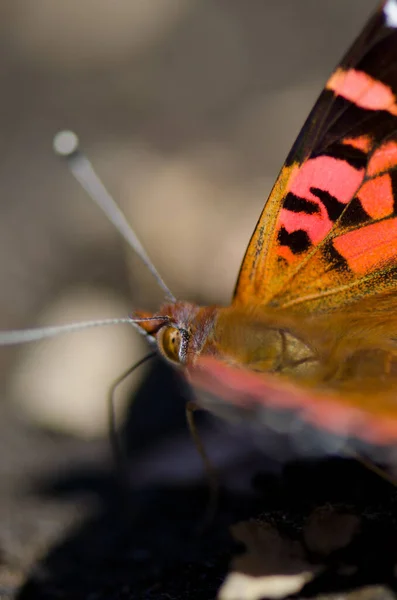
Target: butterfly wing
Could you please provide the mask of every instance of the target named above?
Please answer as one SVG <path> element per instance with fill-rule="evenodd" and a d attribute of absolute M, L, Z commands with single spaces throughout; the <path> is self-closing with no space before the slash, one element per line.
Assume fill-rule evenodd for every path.
<path fill-rule="evenodd" d="M 277 378 L 270 374 L 253 372 L 247 369 L 238 369 L 211 357 L 203 357 L 188 373 L 190 381 L 197 389 L 206 392 L 208 398 L 201 401 L 204 408 L 208 405 L 211 412 L 230 419 L 235 413 L 239 421 L 244 420 L 254 424 L 260 430 L 264 424 L 279 433 L 298 433 L 301 428 L 307 451 L 316 452 L 330 445 L 330 439 L 325 436 L 314 436 L 317 429 L 339 439 L 331 441 L 338 446 L 328 447 L 328 451 L 337 452 L 345 450 L 360 449 L 362 444 L 379 448 L 390 446 L 397 442 L 397 417 L 393 395 L 380 394 L 380 403 L 374 402 L 368 404 L 361 394 L 345 395 L 343 405 L 339 397 L 313 387 L 298 386 L 286 380 Z M 309 430 L 305 429 L 304 423 L 309 424 Z"/>
<path fill-rule="evenodd" d="M 291 329 L 305 333 L 318 361 L 319 369 L 302 377 L 299 373 L 268 373 L 220 356 L 201 355 L 187 373 L 194 385 L 210 394 L 210 410 L 228 415 L 234 410 L 254 424 L 274 425 L 274 414 L 279 427 L 289 431 L 306 423 L 321 431 L 321 445 L 325 431 L 343 438 L 343 448 L 355 446 L 352 440 L 383 446 L 397 442 L 397 409 L 395 398 L 397 375 L 397 251 L 397 0 L 384 1 L 327 83 L 283 167 L 257 225 L 244 258 L 234 296 L 233 309 L 255 314 L 274 315 L 275 325 L 284 313 L 290 320 Z"/>
<path fill-rule="evenodd" d="M 234 304 L 245 305 L 256 303 L 279 307 L 296 307 L 300 312 L 332 310 L 368 294 L 378 294 L 396 287 L 397 253 L 397 0 L 386 0 L 380 7 L 328 81 L 284 165 L 257 224 L 243 261 L 235 291 Z"/>

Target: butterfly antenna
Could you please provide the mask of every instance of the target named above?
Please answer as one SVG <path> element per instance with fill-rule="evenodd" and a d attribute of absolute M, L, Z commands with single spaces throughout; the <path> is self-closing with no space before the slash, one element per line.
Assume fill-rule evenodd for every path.
<path fill-rule="evenodd" d="M 135 326 L 142 334 L 142 332 L 137 323 L 151 321 L 167 321 L 169 317 L 158 316 L 154 317 L 134 318 L 131 317 L 103 319 L 74 323 L 62 325 L 20 330 L 0 331 L 0 346 L 19 344 L 31 342 L 35 342 L 67 333 L 71 333 L 95 327 L 100 327 L 109 325 L 128 324 Z"/>
<path fill-rule="evenodd" d="M 65 333 L 70 333 L 94 327 L 127 323 L 132 321 L 128 318 L 118 318 L 116 319 L 105 319 L 101 320 L 67 324 L 63 325 L 29 329 L 4 331 L 0 332 L 0 345 L 12 345 L 38 341 Z"/>
<path fill-rule="evenodd" d="M 95 204 L 100 207 L 107 217 L 150 271 L 170 301 L 175 302 L 176 299 L 154 266 L 137 236 L 129 224 L 125 216 L 109 193 L 96 173 L 91 163 L 79 148 L 79 141 L 77 135 L 71 131 L 61 131 L 54 138 L 53 146 L 56 153 L 60 156 L 66 159 L 69 168 L 74 177 L 88 194 Z"/>

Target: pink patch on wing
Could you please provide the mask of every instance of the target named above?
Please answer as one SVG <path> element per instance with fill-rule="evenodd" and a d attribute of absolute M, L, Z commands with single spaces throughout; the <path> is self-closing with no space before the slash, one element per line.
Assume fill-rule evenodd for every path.
<path fill-rule="evenodd" d="M 304 163 L 296 177 L 293 179 L 290 191 L 298 196 L 320 203 L 319 198 L 311 193 L 310 188 L 318 188 L 327 192 L 338 199 L 339 202 L 346 203 L 350 201 L 363 178 L 364 174 L 364 169 L 356 169 L 345 161 L 328 156 L 319 156 Z"/>
<path fill-rule="evenodd" d="M 347 71 L 339 67 L 333 74 L 327 83 L 326 88 L 333 91 L 338 95 L 343 97 L 355 104 L 361 108 L 371 110 L 384 110 L 394 115 L 397 115 L 397 108 L 396 99 L 390 87 L 380 81 L 373 78 L 365 72 L 351 69 Z"/>
<path fill-rule="evenodd" d="M 294 194 L 309 201 L 318 207 L 318 213 L 310 214 L 303 212 L 294 212 L 287 209 L 281 209 L 279 219 L 278 227 L 283 226 L 288 233 L 300 230 L 305 230 L 313 244 L 317 244 L 322 241 L 332 228 L 333 224 L 323 203 L 317 196 L 312 193 L 311 188 L 317 188 L 327 192 L 333 196 L 342 204 L 347 204 L 354 196 L 364 177 L 364 169 L 358 170 L 345 161 L 326 156 L 320 156 L 304 163 L 296 177 L 292 180 L 290 190 Z"/>
<path fill-rule="evenodd" d="M 280 212 L 280 225 L 284 227 L 288 233 L 300 230 L 303 230 L 307 233 L 312 244 L 316 244 L 323 240 L 324 238 L 332 228 L 333 223 L 329 218 L 326 209 L 321 205 L 321 214 L 317 215 L 313 214 L 309 215 L 303 212 L 295 213 L 286 209 L 282 209 Z"/>

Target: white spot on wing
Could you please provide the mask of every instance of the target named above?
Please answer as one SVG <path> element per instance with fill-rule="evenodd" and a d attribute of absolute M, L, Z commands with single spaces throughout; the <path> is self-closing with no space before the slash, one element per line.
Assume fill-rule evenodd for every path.
<path fill-rule="evenodd" d="M 397 0 L 388 0 L 385 4 L 383 9 L 386 21 L 386 25 L 389 27 L 397 28 Z"/>

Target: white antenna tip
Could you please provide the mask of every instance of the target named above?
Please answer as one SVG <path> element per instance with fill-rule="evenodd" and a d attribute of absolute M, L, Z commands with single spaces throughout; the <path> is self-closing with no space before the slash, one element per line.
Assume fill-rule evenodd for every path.
<path fill-rule="evenodd" d="M 55 153 L 61 156 L 68 156 L 77 151 L 79 145 L 79 141 L 77 135 L 73 132 L 68 130 L 64 130 L 56 134 L 53 141 L 53 146 Z"/>

